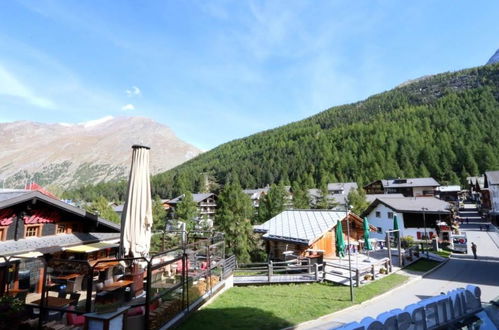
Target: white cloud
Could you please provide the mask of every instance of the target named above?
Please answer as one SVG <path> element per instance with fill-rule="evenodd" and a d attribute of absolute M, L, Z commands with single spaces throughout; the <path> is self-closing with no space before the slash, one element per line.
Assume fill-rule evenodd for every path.
<path fill-rule="evenodd" d="M 124 105 L 121 109 L 121 110 L 126 111 L 130 111 L 135 110 L 135 106 L 132 104 L 128 104 Z"/>
<path fill-rule="evenodd" d="M 132 86 L 131 88 L 126 90 L 125 92 L 128 97 L 140 96 L 141 94 L 141 90 L 136 86 Z"/>
<path fill-rule="evenodd" d="M 22 99 L 32 105 L 42 108 L 51 109 L 55 108 L 54 102 L 49 99 L 35 95 L 35 93 L 12 74 L 5 69 L 4 67 L 0 66 L 0 95 L 5 95 L 17 97 Z"/>

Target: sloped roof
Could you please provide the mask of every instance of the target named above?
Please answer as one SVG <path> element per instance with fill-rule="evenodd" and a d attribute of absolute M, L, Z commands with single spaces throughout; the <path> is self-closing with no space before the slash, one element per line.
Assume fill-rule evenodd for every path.
<path fill-rule="evenodd" d="M 484 180 L 485 180 L 484 176 L 474 176 L 472 177 L 467 177 L 467 182 L 473 185 L 478 184 L 480 189 L 482 189 L 484 186 Z"/>
<path fill-rule="evenodd" d="M 357 189 L 358 187 L 357 183 L 355 182 L 347 182 L 343 183 L 339 182 L 341 183 L 328 183 L 327 186 L 328 191 L 332 191 L 343 190 L 345 195 L 349 193 L 351 189 Z"/>
<path fill-rule="evenodd" d="M 402 194 L 398 193 L 394 193 L 392 194 L 366 194 L 366 200 L 371 203 L 378 198 L 404 198 L 406 197 Z"/>
<path fill-rule="evenodd" d="M 449 203 L 434 197 L 415 197 L 393 198 L 379 197 L 363 212 L 362 216 L 368 215 L 375 207 L 381 203 L 392 209 L 397 212 L 423 213 L 423 208 L 425 208 L 424 212 L 434 214 L 450 214 L 449 209 L 453 206 Z"/>
<path fill-rule="evenodd" d="M 18 255 L 27 252 L 52 250 L 52 252 L 61 251 L 63 247 L 92 243 L 108 240 L 120 239 L 120 233 L 73 233 L 71 234 L 63 234 L 40 237 L 33 237 L 20 239 L 16 241 L 11 240 L 0 243 L 0 256 Z"/>
<path fill-rule="evenodd" d="M 198 203 L 210 197 L 216 195 L 213 193 L 195 193 L 197 194 L 192 194 L 193 200 L 194 202 Z M 180 202 L 183 199 L 184 195 L 183 193 L 182 195 L 178 196 L 175 198 L 167 202 L 170 204 L 176 204 Z"/>
<path fill-rule="evenodd" d="M 499 185 L 499 171 L 487 171 L 485 173 L 487 180 L 488 185 Z"/>
<path fill-rule="evenodd" d="M 22 190 L 0 190 L 0 209 L 6 208 L 18 204 L 31 200 L 39 200 L 63 210 L 76 215 L 96 222 L 114 230 L 120 231 L 120 225 L 99 217 L 87 211 L 46 195 L 38 191 Z"/>
<path fill-rule="evenodd" d="M 276 239 L 310 245 L 332 228 L 346 216 L 346 212 L 333 211 L 327 210 L 286 210 L 264 223 L 254 228 L 256 232 L 266 233 L 261 237 L 269 239 Z"/>
<path fill-rule="evenodd" d="M 396 188 L 401 187 L 399 188 L 408 187 L 428 187 L 426 186 L 434 187 L 441 186 L 432 176 L 427 178 L 405 178 L 397 179 L 381 180 L 384 188 Z"/>

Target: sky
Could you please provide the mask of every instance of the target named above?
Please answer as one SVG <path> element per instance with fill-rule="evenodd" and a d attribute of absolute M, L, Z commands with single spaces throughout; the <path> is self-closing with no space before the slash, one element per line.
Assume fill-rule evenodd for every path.
<path fill-rule="evenodd" d="M 333 106 L 359 101 L 373 94 L 388 90 L 407 80 L 426 75 L 483 65 L 499 47 L 499 1 L 297 1 L 293 0 L 273 1 L 216 0 L 102 1 L 93 0 L 25 1 L 0 1 L 0 122 L 27 120 L 48 123 L 80 123 L 108 116 L 141 116 L 151 118 L 171 128 L 178 137 L 206 151 L 220 144 L 308 117 Z"/>

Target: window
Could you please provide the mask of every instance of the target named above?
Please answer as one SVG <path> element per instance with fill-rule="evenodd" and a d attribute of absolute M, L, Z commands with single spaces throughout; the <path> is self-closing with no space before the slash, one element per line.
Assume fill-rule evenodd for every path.
<path fill-rule="evenodd" d="M 31 237 L 37 237 L 41 236 L 41 225 L 31 225 L 25 227 L 25 233 L 24 237 L 26 238 Z"/>
<path fill-rule="evenodd" d="M 381 227 L 377 227 L 377 233 L 382 234 L 383 232 L 382 228 Z"/>
<path fill-rule="evenodd" d="M 381 217 L 381 212 L 380 211 L 376 211 L 376 217 L 379 218 Z"/>
<path fill-rule="evenodd" d="M 392 213 L 394 212 L 388 212 L 388 214 L 387 214 L 389 219 L 392 219 L 394 214 Z"/>
<path fill-rule="evenodd" d="M 65 234 L 67 230 L 67 225 L 65 224 L 57 224 L 56 233 L 57 234 Z"/>

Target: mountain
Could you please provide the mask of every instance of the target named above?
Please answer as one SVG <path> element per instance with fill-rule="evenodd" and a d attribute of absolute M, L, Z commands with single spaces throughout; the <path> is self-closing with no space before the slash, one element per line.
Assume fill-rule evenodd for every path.
<path fill-rule="evenodd" d="M 354 181 L 364 184 L 376 179 L 400 177 L 432 176 L 442 184 L 459 184 L 468 175 L 478 175 L 486 170 L 499 169 L 499 63 L 460 71 L 428 76 L 356 103 L 334 107 L 306 119 L 221 145 L 165 173 L 157 175 L 153 180 L 157 193 L 164 195 L 176 195 L 179 191 L 179 183 L 193 191 L 197 190 L 196 176 L 200 173 L 208 173 L 214 181 L 223 184 L 229 178 L 237 178 L 243 187 L 261 187 L 274 182 L 282 181 L 288 184 L 296 181 L 307 187 L 320 186 L 327 182 Z"/>
<path fill-rule="evenodd" d="M 489 64 L 499 63 L 499 48 L 491 58 L 490 58 L 486 64 L 488 65 Z"/>
<path fill-rule="evenodd" d="M 306 119 L 226 143 L 200 155 L 166 172 L 156 175 L 152 179 L 153 195 L 159 195 L 164 198 L 175 196 L 187 189 L 193 192 L 202 191 L 205 182 L 223 184 L 229 180 L 238 180 L 243 187 L 254 188 L 281 181 L 287 184 L 296 182 L 303 187 L 319 187 L 328 182 L 346 182 L 355 181 L 362 185 L 377 179 L 403 177 L 433 177 L 442 184 L 459 184 L 467 176 L 480 174 L 486 170 L 499 169 L 499 63 L 460 71 L 427 76 L 355 103 L 333 107 Z M 89 200 L 99 194 L 115 199 L 109 192 L 117 190 L 102 186 L 71 192 L 67 195 Z"/>
<path fill-rule="evenodd" d="M 20 187 L 32 181 L 42 185 L 56 185 L 63 188 L 68 188 L 128 177 L 132 154 L 131 145 L 136 144 L 144 144 L 151 147 L 150 158 L 150 167 L 153 174 L 165 171 L 182 163 L 200 154 L 200 150 L 177 138 L 169 128 L 150 119 L 139 117 L 106 117 L 101 119 L 78 124 L 46 124 L 27 121 L 20 121 L 9 123 L 0 123 L 0 136 L 2 136 L 2 148 L 0 152 L 0 184 L 6 187 Z"/>

